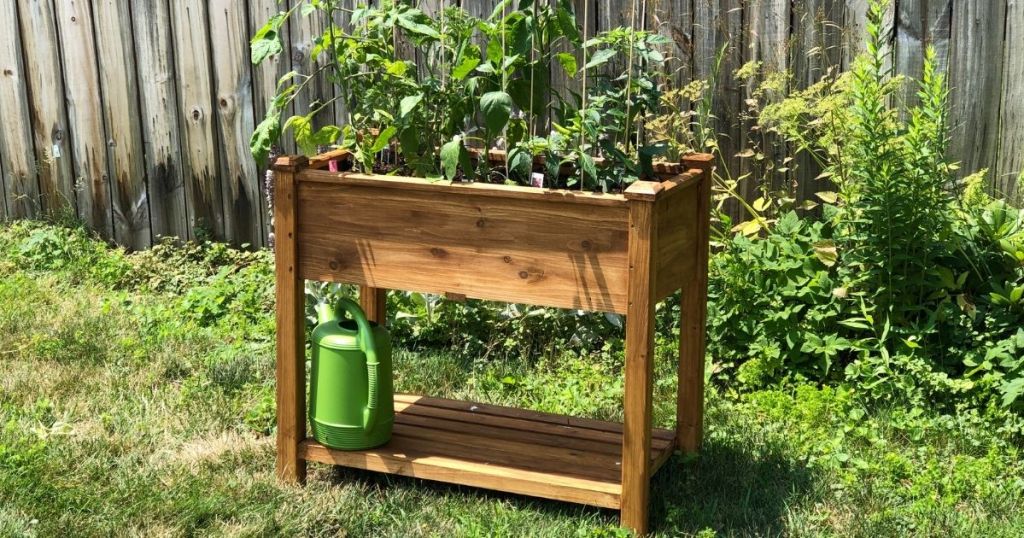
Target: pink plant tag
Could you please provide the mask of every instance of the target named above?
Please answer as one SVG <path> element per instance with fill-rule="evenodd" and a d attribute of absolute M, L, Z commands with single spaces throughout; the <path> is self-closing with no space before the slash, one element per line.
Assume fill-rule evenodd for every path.
<path fill-rule="evenodd" d="M 335 159 L 336 160 L 330 160 L 328 163 L 329 171 L 332 172 L 339 172 L 339 160 Z"/>
<path fill-rule="evenodd" d="M 544 174 L 534 172 L 531 176 L 531 186 L 538 188 L 544 188 Z"/>

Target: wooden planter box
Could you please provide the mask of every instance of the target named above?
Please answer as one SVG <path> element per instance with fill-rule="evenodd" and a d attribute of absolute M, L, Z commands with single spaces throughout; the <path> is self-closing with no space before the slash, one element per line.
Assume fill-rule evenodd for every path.
<path fill-rule="evenodd" d="M 276 161 L 275 216 L 278 346 L 277 381 L 278 417 L 278 475 L 284 480 L 303 481 L 307 460 L 619 509 L 623 525 L 646 534 L 650 477 L 676 449 L 694 453 L 701 443 L 711 155 L 694 155 L 662 171 L 679 172 L 659 182 L 637 181 L 620 195 L 473 183 L 463 184 L 432 183 L 422 179 L 326 171 L 328 157 L 286 157 Z M 361 302 L 370 319 L 384 321 L 386 288 L 557 307 L 626 314 L 626 344 L 624 424 L 619 424 L 419 396 L 397 395 L 394 439 L 382 448 L 352 452 L 329 450 L 306 436 L 306 413 L 303 286 L 306 279 L 361 285 Z M 651 420 L 655 302 L 682 288 L 682 304 L 677 431 L 653 429 Z"/>

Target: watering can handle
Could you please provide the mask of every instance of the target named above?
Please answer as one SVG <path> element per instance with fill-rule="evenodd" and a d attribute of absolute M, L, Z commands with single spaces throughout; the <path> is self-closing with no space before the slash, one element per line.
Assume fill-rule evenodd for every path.
<path fill-rule="evenodd" d="M 339 318 L 343 317 L 342 312 L 348 312 L 356 323 L 358 328 L 358 340 L 361 351 L 365 354 L 368 378 L 368 400 L 364 417 L 364 429 L 375 423 L 380 402 L 379 379 L 379 364 L 376 349 L 376 344 L 373 334 L 373 328 L 358 304 L 348 298 L 340 298 L 335 306 Z"/>

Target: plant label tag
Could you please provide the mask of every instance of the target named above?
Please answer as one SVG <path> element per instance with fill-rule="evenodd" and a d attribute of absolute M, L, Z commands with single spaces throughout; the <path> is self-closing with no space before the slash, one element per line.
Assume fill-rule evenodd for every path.
<path fill-rule="evenodd" d="M 534 172 L 531 176 L 531 186 L 538 188 L 544 188 L 544 174 Z"/>
<path fill-rule="evenodd" d="M 328 163 L 330 173 L 331 172 L 339 172 L 339 161 L 335 159 L 336 160 L 330 160 Z"/>
<path fill-rule="evenodd" d="M 58 160 L 61 156 L 61 152 L 60 145 L 58 144 L 53 144 L 51 153 L 53 158 Z"/>

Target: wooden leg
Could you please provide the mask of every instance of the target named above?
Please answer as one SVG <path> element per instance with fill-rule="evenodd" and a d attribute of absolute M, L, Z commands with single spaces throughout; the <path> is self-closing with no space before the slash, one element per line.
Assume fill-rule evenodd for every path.
<path fill-rule="evenodd" d="M 387 320 L 386 307 L 386 289 L 366 286 L 360 286 L 359 299 L 360 305 L 366 315 L 367 319 L 380 324 L 384 324 Z"/>
<path fill-rule="evenodd" d="M 629 276 L 626 339 L 624 419 L 622 469 L 621 524 L 641 536 L 648 533 L 648 511 L 651 464 L 650 454 L 652 427 L 652 396 L 654 337 L 654 309 L 652 244 L 657 244 L 656 230 L 652 224 L 653 203 L 630 201 Z"/>
<path fill-rule="evenodd" d="M 304 481 L 306 473 L 306 462 L 298 454 L 299 444 L 306 438 L 305 355 L 304 337 L 305 333 L 304 291 L 303 280 L 299 277 L 295 228 L 297 205 L 293 168 L 287 163 L 288 168 L 276 168 L 275 193 L 275 233 L 277 333 L 276 397 L 277 405 L 277 476 L 282 481 L 300 483 Z"/>
<path fill-rule="evenodd" d="M 697 236 L 695 256 L 696 260 L 695 271 L 682 283 L 677 406 L 677 444 L 684 453 L 692 454 L 699 451 L 703 437 L 705 351 L 705 332 L 707 299 L 710 215 L 711 173 L 713 159 L 707 155 L 697 155 L 683 161 L 688 168 L 700 170 L 703 174 L 695 212 Z"/>

